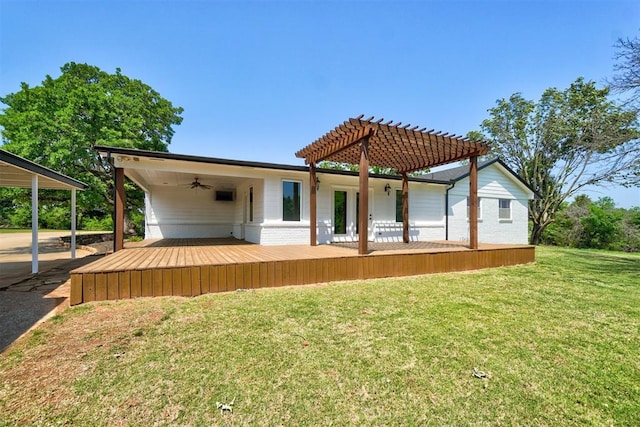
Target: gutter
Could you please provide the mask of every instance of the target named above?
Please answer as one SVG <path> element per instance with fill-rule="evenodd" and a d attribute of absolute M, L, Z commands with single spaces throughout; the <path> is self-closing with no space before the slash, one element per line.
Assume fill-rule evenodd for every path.
<path fill-rule="evenodd" d="M 445 240 L 448 241 L 449 239 L 449 217 L 448 213 L 449 207 L 449 191 L 454 188 L 457 181 L 452 181 L 454 182 L 450 183 L 448 188 L 446 188 L 445 203 Z"/>

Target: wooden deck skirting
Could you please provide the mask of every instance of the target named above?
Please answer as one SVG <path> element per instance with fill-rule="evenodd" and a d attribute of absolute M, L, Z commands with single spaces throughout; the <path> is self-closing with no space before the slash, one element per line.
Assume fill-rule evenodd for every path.
<path fill-rule="evenodd" d="M 470 270 L 530 263 L 535 261 L 535 246 L 486 245 L 474 251 L 454 245 L 449 249 L 415 250 L 398 251 L 383 250 L 360 256 L 355 250 L 333 245 L 316 246 L 247 246 L 167 247 L 125 249 L 71 272 L 71 305 L 94 301 L 113 300 L 155 296 L 195 296 L 208 293 L 260 288 L 308 284 L 360 279 L 392 277 Z"/>

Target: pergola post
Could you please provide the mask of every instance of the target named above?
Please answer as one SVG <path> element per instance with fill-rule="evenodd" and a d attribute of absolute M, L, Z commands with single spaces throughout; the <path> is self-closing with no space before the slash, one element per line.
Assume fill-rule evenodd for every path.
<path fill-rule="evenodd" d="M 317 246 L 317 194 L 316 167 L 315 163 L 311 163 L 309 167 L 310 177 L 310 246 Z"/>
<path fill-rule="evenodd" d="M 478 249 L 478 196 L 477 192 L 478 188 L 477 165 L 477 156 L 470 156 L 469 183 L 469 231 L 469 245 L 470 249 Z"/>
<path fill-rule="evenodd" d="M 409 192 L 408 185 L 408 176 L 406 172 L 402 172 L 402 208 L 403 230 L 403 243 L 409 243 L 410 238 L 409 233 L 409 215 L 408 192 Z"/>
<path fill-rule="evenodd" d="M 115 197 L 114 199 L 115 207 L 114 230 L 114 252 L 123 249 L 124 239 L 124 210 L 125 200 L 124 177 L 124 169 L 115 167 L 114 172 Z"/>
<path fill-rule="evenodd" d="M 38 273 L 38 175 L 34 174 L 32 176 L 32 274 Z"/>
<path fill-rule="evenodd" d="M 369 215 L 368 208 L 368 185 L 369 163 L 369 155 L 368 151 L 369 135 L 362 140 L 360 144 L 359 179 L 359 254 L 361 255 L 368 254 L 368 219 Z"/>

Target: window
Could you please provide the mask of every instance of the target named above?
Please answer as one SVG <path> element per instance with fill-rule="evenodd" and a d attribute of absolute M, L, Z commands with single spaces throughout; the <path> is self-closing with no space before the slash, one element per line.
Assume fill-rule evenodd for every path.
<path fill-rule="evenodd" d="M 253 222 L 254 208 L 254 198 L 253 200 L 254 195 L 253 191 L 253 187 L 250 187 L 249 190 L 249 221 L 252 222 Z"/>
<path fill-rule="evenodd" d="M 395 193 L 396 197 L 395 198 L 395 212 L 396 222 L 403 222 L 402 201 L 402 190 L 396 190 Z"/>
<path fill-rule="evenodd" d="M 334 234 L 346 234 L 347 212 L 347 191 L 334 191 Z"/>
<path fill-rule="evenodd" d="M 480 220 L 482 219 L 481 210 L 481 199 L 482 198 L 478 197 L 478 212 L 477 217 L 478 215 L 478 220 Z M 471 198 L 467 197 L 467 219 L 469 219 L 469 215 L 470 211 L 469 212 L 470 203 L 470 199 Z"/>
<path fill-rule="evenodd" d="M 301 197 L 300 193 L 301 187 L 301 182 L 283 181 L 283 221 L 300 221 L 301 203 Z"/>
<path fill-rule="evenodd" d="M 499 199 L 499 219 L 511 220 L 511 214 L 511 200 L 507 199 Z"/>

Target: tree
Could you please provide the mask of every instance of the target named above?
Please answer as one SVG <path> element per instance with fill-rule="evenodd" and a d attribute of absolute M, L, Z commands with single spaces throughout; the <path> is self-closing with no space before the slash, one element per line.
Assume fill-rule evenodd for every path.
<path fill-rule="evenodd" d="M 617 51 L 614 58 L 618 61 L 614 66 L 616 73 L 608 82 L 610 87 L 614 92 L 621 93 L 625 93 L 629 95 L 628 104 L 637 111 L 640 110 L 640 39 L 637 37 L 633 39 L 625 38 L 627 39 L 619 38 L 615 45 Z"/>
<path fill-rule="evenodd" d="M 636 177 L 635 173 L 640 157 L 640 145 L 636 140 L 640 134 L 636 128 L 637 113 L 626 111 L 608 99 L 609 88 L 598 89 L 593 82 L 579 78 L 563 91 L 551 87 L 545 91 L 538 102 L 524 99 L 518 92 L 508 99 L 499 99 L 495 107 L 489 109 L 490 117 L 482 122 L 481 128 L 492 149 L 493 155 L 500 157 L 532 188 L 539 194 L 540 198 L 531 202 L 529 211 L 533 226 L 530 240 L 531 244 L 538 244 L 545 228 L 554 221 L 555 215 L 563 202 L 587 186 L 596 186 L 608 183 L 627 184 Z"/>
<path fill-rule="evenodd" d="M 584 228 L 584 235 L 580 246 L 592 248 L 604 249 L 610 246 L 614 242 L 619 240 L 620 225 L 622 218 L 622 213 L 615 209 L 615 205 L 612 199 L 608 197 L 604 197 L 589 205 L 589 215 L 582 218 L 581 222 Z"/>
<path fill-rule="evenodd" d="M 167 151 L 174 132 L 173 126 L 181 124 L 183 108 L 175 107 L 149 86 L 139 80 L 127 78 L 118 67 L 115 74 L 109 74 L 92 65 L 71 63 L 61 66 L 62 73 L 57 79 L 47 75 L 41 85 L 32 87 L 22 82 L 20 91 L 1 97 L 0 101 L 7 107 L 0 113 L 0 124 L 3 128 L 2 139 L 4 149 L 87 183 L 89 189 L 78 194 L 78 207 L 79 217 L 103 217 L 112 213 L 113 195 L 113 184 L 111 168 L 92 147 L 102 145 L 162 151 Z M 127 187 L 127 216 L 141 212 L 143 200 L 141 191 L 128 182 Z M 13 196 L 14 204 L 18 207 L 21 202 L 19 197 Z M 51 193 L 43 192 L 45 198 L 56 199 Z"/>
<path fill-rule="evenodd" d="M 344 163 L 331 161 L 320 161 L 317 166 L 322 169 L 328 169 L 344 171 L 359 172 L 359 165 L 357 164 Z M 401 176 L 395 169 L 391 168 L 387 168 L 379 166 L 370 166 L 369 171 L 370 173 L 380 175 L 390 175 Z M 420 176 L 429 173 L 429 169 L 422 169 L 408 173 L 409 176 Z"/>

